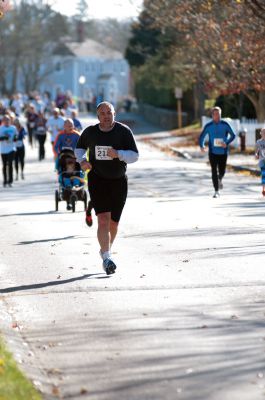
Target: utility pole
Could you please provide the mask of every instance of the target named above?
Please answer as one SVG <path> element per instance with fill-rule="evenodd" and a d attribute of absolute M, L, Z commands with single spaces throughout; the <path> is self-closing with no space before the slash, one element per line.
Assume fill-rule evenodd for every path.
<path fill-rule="evenodd" d="M 178 128 L 182 128 L 182 99 L 183 93 L 181 88 L 176 87 L 175 90 L 175 97 L 177 100 L 177 108 L 178 124 Z"/>

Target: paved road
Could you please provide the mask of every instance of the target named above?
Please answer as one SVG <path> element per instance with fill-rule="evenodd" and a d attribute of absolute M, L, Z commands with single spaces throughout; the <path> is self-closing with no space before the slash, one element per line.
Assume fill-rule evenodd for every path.
<path fill-rule="evenodd" d="M 49 157 L 42 163 L 37 163 L 37 149 L 29 150 L 25 180 L 0 192 L 1 250 L 0 272 L 1 327 L 16 358 L 28 375 L 42 391 L 45 399 L 132 400 L 256 400 L 264 398 L 265 391 L 264 364 L 265 344 L 264 283 L 264 201 L 260 196 L 259 182 L 258 178 L 238 176 L 231 173 L 226 176 L 222 198 L 213 200 L 208 167 L 202 163 L 174 159 L 139 142 L 141 161 L 129 166 L 130 189 L 128 201 L 122 218 L 119 237 L 114 250 L 119 272 L 108 278 L 101 269 L 96 238 L 96 227 L 88 228 L 84 223 L 84 214 L 80 202 L 76 213 L 67 212 L 64 204 L 60 204 L 59 213 L 54 212 L 54 191 L 57 185 L 49 146 Z"/>

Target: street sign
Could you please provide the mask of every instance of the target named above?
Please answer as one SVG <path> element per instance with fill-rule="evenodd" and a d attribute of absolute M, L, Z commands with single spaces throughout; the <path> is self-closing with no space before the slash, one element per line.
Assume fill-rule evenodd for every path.
<path fill-rule="evenodd" d="M 177 87 L 175 89 L 175 98 L 177 99 L 181 99 L 183 95 L 183 92 L 181 88 Z"/>

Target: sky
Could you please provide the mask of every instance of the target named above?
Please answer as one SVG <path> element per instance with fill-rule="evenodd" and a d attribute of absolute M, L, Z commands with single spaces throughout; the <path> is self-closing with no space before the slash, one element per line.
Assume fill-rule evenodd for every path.
<path fill-rule="evenodd" d="M 143 0 L 87 0 L 89 17 L 94 18 L 112 18 L 123 19 L 132 17 L 136 17 L 139 13 Z M 76 12 L 76 6 L 79 1 L 53 0 L 46 0 L 51 5 L 53 9 L 59 12 L 68 16 L 73 16 Z"/>

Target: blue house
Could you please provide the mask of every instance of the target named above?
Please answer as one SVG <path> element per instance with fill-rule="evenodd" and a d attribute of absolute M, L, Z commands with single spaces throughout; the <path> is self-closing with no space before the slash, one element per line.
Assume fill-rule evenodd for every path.
<path fill-rule="evenodd" d="M 65 41 L 54 48 L 52 60 L 48 60 L 52 66 L 51 71 L 41 83 L 40 88 L 42 92 L 46 90 L 50 92 L 54 98 L 58 89 L 64 92 L 70 91 L 74 98 L 90 101 L 95 95 L 97 99 L 109 101 L 115 104 L 129 94 L 130 82 L 130 71 L 128 63 L 121 52 L 109 48 L 91 39 L 88 39 L 82 42 L 71 42 Z"/>

